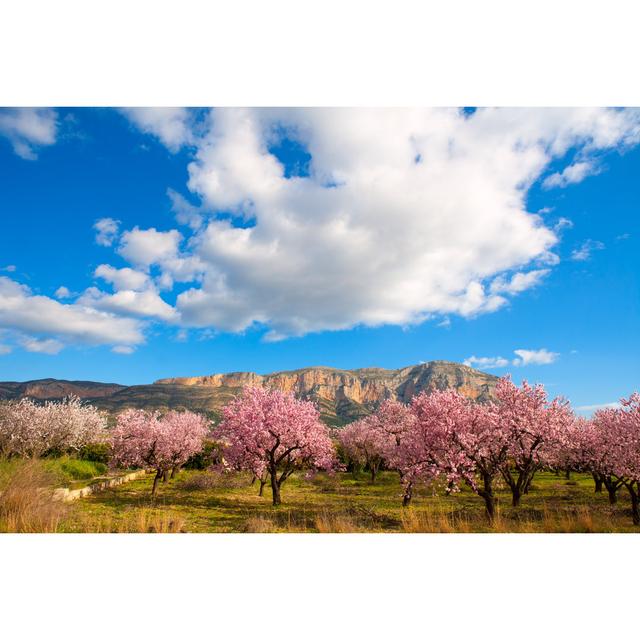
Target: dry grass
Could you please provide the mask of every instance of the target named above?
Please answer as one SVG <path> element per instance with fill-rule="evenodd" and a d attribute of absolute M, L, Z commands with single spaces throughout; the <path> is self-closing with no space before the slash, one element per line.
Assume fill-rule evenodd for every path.
<path fill-rule="evenodd" d="M 11 533 L 47 533 L 58 532 L 67 509 L 61 502 L 53 500 L 53 495 L 55 479 L 45 468 L 42 462 L 38 460 L 17 461 L 11 472 L 4 480 L 0 495 L 0 531 Z"/>
<path fill-rule="evenodd" d="M 406 533 L 467 533 L 473 530 L 472 525 L 468 516 L 462 513 L 446 512 L 442 510 L 436 511 L 417 511 L 409 507 L 403 511 L 401 515 L 402 531 Z"/>
<path fill-rule="evenodd" d="M 75 532 L 105 533 L 186 533 L 185 521 L 180 515 L 169 511 L 142 508 L 125 512 L 119 519 L 107 516 L 89 517 L 84 517 L 77 521 L 74 527 Z"/>
<path fill-rule="evenodd" d="M 327 511 L 322 511 L 315 519 L 315 527 L 319 533 L 354 533 L 363 531 L 354 518 L 345 513 L 334 513 Z"/>

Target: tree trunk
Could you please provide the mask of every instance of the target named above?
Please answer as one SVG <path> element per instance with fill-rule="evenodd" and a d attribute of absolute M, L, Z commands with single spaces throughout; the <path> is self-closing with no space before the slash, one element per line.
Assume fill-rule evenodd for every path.
<path fill-rule="evenodd" d="M 154 478 L 151 495 L 155 496 L 157 488 L 158 483 L 160 479 L 162 476 L 162 470 L 158 469 Z"/>
<path fill-rule="evenodd" d="M 281 504 L 280 485 L 278 481 L 277 474 L 277 470 L 274 464 L 270 470 L 271 487 L 272 491 L 273 505 L 276 506 Z"/>
<path fill-rule="evenodd" d="M 607 487 L 609 500 L 610 505 L 613 505 L 617 503 L 617 488 L 611 487 L 613 486 L 609 486 Z"/>
<path fill-rule="evenodd" d="M 175 476 L 177 469 L 177 467 L 173 466 L 171 472 L 170 479 L 173 479 Z"/>
<path fill-rule="evenodd" d="M 595 487 L 594 492 L 597 493 L 602 493 L 603 481 L 601 477 L 597 474 L 596 473 L 592 473 L 593 479 L 594 479 Z"/>
<path fill-rule="evenodd" d="M 640 499 L 637 493 L 630 490 L 632 507 L 632 517 L 634 525 L 640 525 Z"/>
<path fill-rule="evenodd" d="M 409 482 L 406 487 L 403 498 L 403 507 L 405 507 L 409 505 L 411 501 L 412 497 L 413 482 Z"/>
<path fill-rule="evenodd" d="M 518 485 L 515 485 L 512 489 L 512 506 L 517 508 L 520 504 L 521 498 L 521 493 L 520 489 Z"/>
<path fill-rule="evenodd" d="M 264 488 L 266 484 L 266 480 L 264 480 L 260 479 L 260 483 L 259 492 L 258 494 L 261 498 L 263 496 Z"/>
<path fill-rule="evenodd" d="M 483 474 L 483 489 L 479 490 L 479 495 L 484 499 L 487 516 L 490 523 L 494 523 L 495 515 L 496 500 L 495 498 L 492 485 L 493 479 L 491 475 L 487 474 Z"/>
<path fill-rule="evenodd" d="M 634 483 L 625 483 L 630 495 L 631 500 L 632 518 L 634 525 L 640 525 L 640 485 L 634 487 Z"/>
<path fill-rule="evenodd" d="M 571 478 L 571 472 L 569 469 L 565 471 L 565 478 L 566 480 L 570 480 Z"/>
<path fill-rule="evenodd" d="M 370 470 L 371 484 L 375 484 L 376 478 L 377 470 L 375 466 L 371 466 Z"/>

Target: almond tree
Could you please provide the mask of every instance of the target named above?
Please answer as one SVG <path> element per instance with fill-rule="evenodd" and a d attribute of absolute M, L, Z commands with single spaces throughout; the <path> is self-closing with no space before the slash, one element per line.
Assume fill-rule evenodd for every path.
<path fill-rule="evenodd" d="M 167 475 L 169 471 L 175 472 L 187 459 L 201 451 L 204 440 L 208 433 L 208 421 L 201 416 L 190 412 L 170 412 L 163 417 L 157 412 L 129 409 L 118 415 L 116 425 L 111 434 L 112 460 L 114 464 L 127 467 L 140 467 L 156 471 L 151 492 L 155 496 L 159 480 Z"/>
<path fill-rule="evenodd" d="M 557 398 L 550 402 L 542 385 L 530 386 L 525 380 L 519 389 L 508 376 L 500 380 L 496 386 L 497 408 L 497 419 L 509 442 L 509 457 L 500 471 L 504 480 L 511 490 L 513 506 L 519 506 L 522 494 L 527 492 L 535 473 L 544 466 L 550 464 L 556 454 L 555 449 L 565 441 L 567 430 L 575 419 L 567 401 Z"/>
<path fill-rule="evenodd" d="M 414 473 L 433 479 L 439 476 L 447 481 L 449 491 L 455 491 L 463 481 L 475 493 L 484 499 L 488 519 L 494 521 L 496 506 L 494 485 L 507 459 L 509 448 L 507 433 L 497 418 L 495 406 L 475 403 L 452 390 L 421 394 L 412 400 L 411 407 L 416 416 L 416 427 L 405 440 L 403 450 L 410 452 L 409 460 L 414 467 Z"/>
<path fill-rule="evenodd" d="M 76 397 L 69 397 L 60 402 L 47 402 L 39 405 L 30 399 L 23 399 L 19 401 L 11 401 L 0 404 L 0 452 L 5 456 L 37 457 L 53 452 L 61 452 L 77 451 L 86 445 L 103 440 L 106 433 L 106 417 L 92 405 L 85 405 Z"/>
<path fill-rule="evenodd" d="M 247 387 L 241 396 L 233 401 L 223 409 L 223 419 L 219 427 L 219 435 L 227 445 L 223 455 L 226 464 L 233 468 L 250 471 L 259 479 L 265 472 L 270 480 L 273 504 L 281 505 L 281 485 L 297 470 L 332 470 L 336 467 L 335 451 L 327 427 L 320 422 L 318 410 L 313 403 L 295 398 L 293 394 L 256 387 Z"/>
<path fill-rule="evenodd" d="M 407 450 L 402 446 L 405 439 L 415 428 L 415 416 L 410 407 L 394 399 L 388 399 L 382 403 L 376 412 L 371 417 L 373 427 L 381 433 L 380 440 L 383 446 L 383 459 L 387 468 L 396 470 L 399 474 L 404 491 L 403 496 L 403 506 L 408 506 L 412 498 L 415 476 L 410 472 L 411 468 L 407 460 Z"/>
<path fill-rule="evenodd" d="M 377 474 L 384 460 L 384 456 L 387 450 L 387 439 L 386 434 L 380 427 L 376 416 L 368 416 L 349 424 L 339 431 L 338 440 L 348 458 L 356 464 L 366 466 L 370 471 L 371 484 L 375 484 Z"/>
<path fill-rule="evenodd" d="M 633 524 L 640 525 L 640 394 L 634 393 L 627 399 L 620 399 L 621 408 L 598 410 L 594 415 L 593 419 L 596 454 L 592 463 L 594 470 L 601 475 L 610 495 L 610 502 L 615 503 L 615 492 L 622 486 L 627 487 L 631 500 Z"/>

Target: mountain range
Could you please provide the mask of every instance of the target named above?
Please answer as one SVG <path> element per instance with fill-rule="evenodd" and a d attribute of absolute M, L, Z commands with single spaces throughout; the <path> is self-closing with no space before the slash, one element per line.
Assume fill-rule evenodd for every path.
<path fill-rule="evenodd" d="M 262 375 L 250 372 L 215 374 L 204 376 L 160 379 L 152 384 L 128 386 L 109 383 L 47 379 L 24 382 L 0 382 L 0 400 L 17 399 L 28 397 L 38 401 L 55 400 L 74 395 L 102 409 L 115 413 L 127 407 L 150 409 L 187 409 L 207 412 L 214 418 L 219 416 L 221 408 L 240 393 L 246 385 L 261 386 L 294 392 L 297 397 L 312 400 L 318 404 L 323 421 L 332 426 L 340 426 L 370 413 L 385 399 L 394 398 L 407 402 L 420 391 L 453 388 L 473 400 L 484 401 L 490 400 L 497 380 L 494 376 L 457 363 L 442 361 L 432 361 L 397 369 L 369 368 L 345 370 L 319 366 Z"/>

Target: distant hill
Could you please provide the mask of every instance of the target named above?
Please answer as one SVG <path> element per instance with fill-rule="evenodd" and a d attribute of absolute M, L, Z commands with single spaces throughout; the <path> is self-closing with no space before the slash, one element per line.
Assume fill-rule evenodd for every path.
<path fill-rule="evenodd" d="M 406 403 L 416 394 L 424 390 L 453 388 L 470 398 L 482 401 L 490 399 L 497 381 L 496 377 L 460 364 L 443 361 L 434 361 L 394 370 L 372 368 L 343 370 L 326 367 L 315 367 L 261 375 L 249 372 L 243 372 L 194 377 L 161 379 L 152 384 L 129 386 L 93 382 L 46 379 L 21 383 L 0 381 L 0 399 L 13 399 L 28 397 L 41 401 L 60 399 L 73 394 L 103 409 L 116 412 L 129 407 L 151 409 L 188 409 L 208 412 L 214 417 L 220 414 L 220 409 L 249 385 L 260 386 L 294 392 L 297 396 L 317 402 L 324 421 L 332 426 L 339 426 L 370 413 L 386 398 L 396 398 Z"/>

